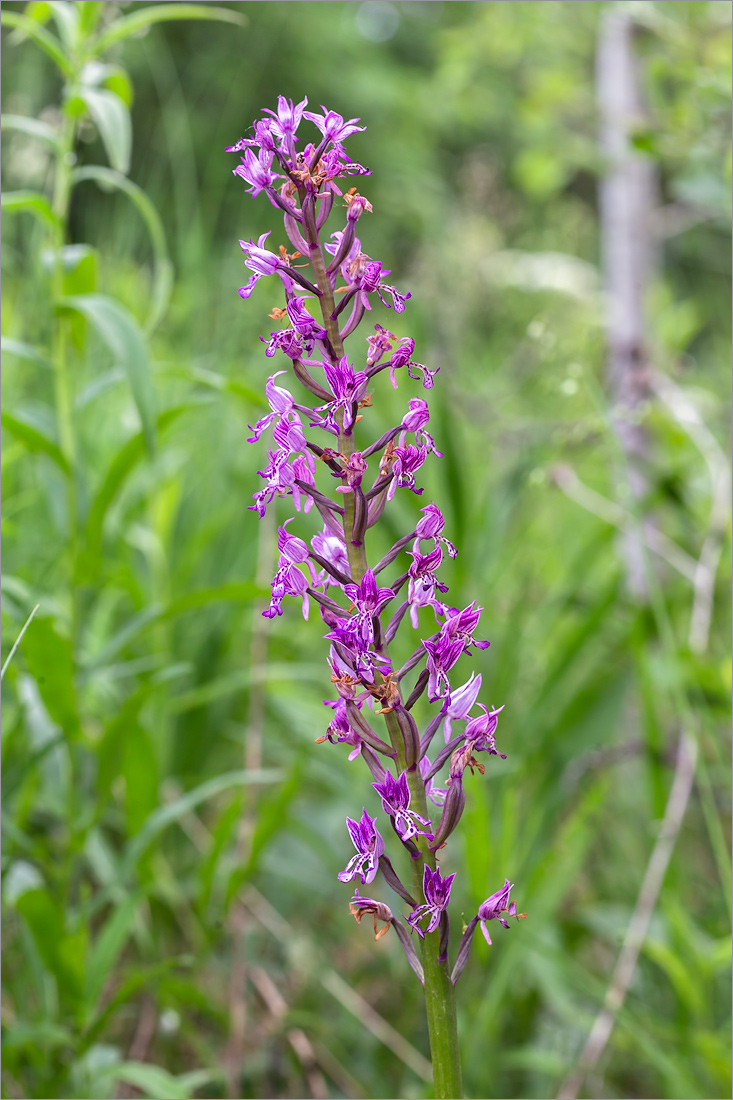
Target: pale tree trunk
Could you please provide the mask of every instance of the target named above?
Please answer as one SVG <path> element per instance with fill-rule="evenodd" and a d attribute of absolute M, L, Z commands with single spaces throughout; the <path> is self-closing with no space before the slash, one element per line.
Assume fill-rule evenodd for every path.
<path fill-rule="evenodd" d="M 606 163 L 599 190 L 599 208 L 602 258 L 606 296 L 608 386 L 613 408 L 613 424 L 628 467 L 625 477 L 633 499 L 629 502 L 636 511 L 647 492 L 648 436 L 637 420 L 647 393 L 647 358 L 644 302 L 653 264 L 652 216 L 656 195 L 656 177 L 654 161 L 635 151 L 629 139 L 645 115 L 638 66 L 634 51 L 634 23 L 627 11 L 612 7 L 601 18 L 597 54 L 597 97 L 600 120 L 600 148 Z M 641 528 L 623 535 L 623 548 L 629 586 L 634 595 L 643 600 L 646 595 Z"/>

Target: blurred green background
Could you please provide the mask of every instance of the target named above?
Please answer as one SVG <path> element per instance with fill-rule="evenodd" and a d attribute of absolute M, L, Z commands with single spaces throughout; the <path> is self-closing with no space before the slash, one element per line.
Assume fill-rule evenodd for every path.
<path fill-rule="evenodd" d="M 476 945 L 457 994 L 467 1097 L 553 1097 L 576 1060 L 603 1000 L 661 824 L 683 733 L 699 747 L 695 782 L 633 981 L 609 1044 L 580 1094 L 595 1097 L 718 1097 L 730 1095 L 729 521 L 726 483 L 730 395 L 730 3 L 315 2 L 208 4 L 207 18 L 107 29 L 146 10 L 144 3 L 3 4 L 3 110 L 40 124 L 3 123 L 3 383 L 3 658 L 35 605 L 41 605 L 3 679 L 3 1097 L 419 1097 L 430 1095 L 423 1003 L 395 939 L 354 925 L 337 873 L 350 853 L 343 818 L 374 802 L 365 770 L 338 746 L 312 744 L 326 726 L 326 643 L 292 603 L 272 624 L 258 614 L 273 567 L 275 522 L 248 511 L 266 444 L 247 445 L 247 425 L 262 415 L 268 362 L 259 339 L 280 296 L 267 282 L 243 303 L 240 239 L 283 228 L 267 201 L 247 198 L 225 150 L 280 93 L 362 118 L 368 131 L 349 140 L 350 153 L 374 172 L 361 186 L 375 208 L 358 226 L 364 246 L 413 297 L 401 318 L 378 308 L 373 318 L 416 340 L 419 359 L 441 368 L 430 400 L 435 439 L 445 457 L 424 468 L 425 500 L 439 502 L 460 555 L 444 569 L 456 607 L 478 599 L 491 649 L 476 658 L 485 703 L 505 704 L 497 740 L 507 756 L 467 783 L 467 811 L 451 845 L 454 931 L 508 875 L 525 922 Z M 682 552 L 688 575 L 650 554 L 647 599 L 629 594 L 617 525 L 632 507 L 611 422 L 605 362 L 597 200 L 600 172 L 593 59 L 608 7 L 631 13 L 648 112 L 633 141 L 659 174 L 647 340 L 652 366 L 673 384 L 669 401 L 651 395 L 636 412 L 648 435 L 649 492 L 638 507 Z M 688 644 L 696 562 L 707 552 L 713 615 L 702 644 Z M 397 496 L 369 549 L 371 560 L 413 524 L 422 500 Z M 399 393 L 380 385 L 369 429 L 388 428 L 420 386 L 401 378 Z M 98 68 L 78 73 L 85 41 L 107 34 Z M 299 518 L 298 534 L 315 531 L 313 518 Z M 57 149 L 72 134 L 75 160 Z M 61 43 L 56 66 L 47 35 Z"/>

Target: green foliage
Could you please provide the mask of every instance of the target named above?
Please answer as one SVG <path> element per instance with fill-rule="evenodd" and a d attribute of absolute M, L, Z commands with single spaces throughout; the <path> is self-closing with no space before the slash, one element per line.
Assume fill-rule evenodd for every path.
<path fill-rule="evenodd" d="M 554 1096 L 581 1049 L 607 990 L 669 796 L 680 728 L 693 728 L 700 750 L 695 786 L 627 1001 L 586 1095 L 719 1097 L 730 1093 L 729 992 L 729 517 L 724 476 L 729 446 L 729 215 L 730 5 L 658 1 L 634 6 L 649 111 L 633 140 L 659 173 L 659 257 L 649 302 L 652 363 L 678 387 L 640 410 L 651 443 L 647 515 L 694 563 L 721 550 L 706 646 L 690 646 L 691 581 L 656 553 L 649 562 L 654 597 L 647 606 L 628 594 L 614 517 L 629 508 L 606 396 L 595 183 L 603 167 L 596 147 L 593 61 L 602 3 L 126 4 L 87 2 L 3 4 L 4 176 L 3 653 L 8 655 L 36 603 L 40 605 L 3 674 L 3 907 L 5 924 L 3 1095 L 10 1097 L 271 1096 L 310 1095 L 315 1065 L 332 1096 L 425 1096 L 422 1001 L 395 943 L 354 925 L 336 872 L 348 854 L 343 819 L 370 797 L 364 774 L 331 744 L 312 744 L 324 732 L 325 644 L 294 606 L 272 624 L 258 615 L 274 556 L 274 525 L 248 511 L 263 450 L 244 441 L 262 409 L 267 364 L 259 341 L 280 298 L 264 279 L 244 308 L 238 241 L 282 225 L 245 196 L 224 150 L 279 93 L 324 104 L 369 126 L 352 147 L 374 174 L 362 184 L 376 211 L 358 227 L 365 246 L 413 296 L 404 318 L 377 311 L 374 319 L 416 339 L 421 360 L 441 366 L 430 406 L 442 459 L 426 467 L 424 500 L 440 502 L 460 554 L 444 577 L 457 607 L 478 598 L 492 648 L 478 659 L 486 703 L 507 704 L 496 736 L 507 757 L 467 782 L 467 808 L 453 852 L 454 899 L 467 920 L 508 874 L 525 920 L 487 946 L 479 935 L 457 992 L 467 1096 Z M 420 502 L 396 497 L 368 548 L 375 561 L 414 522 Z M 365 431 L 386 431 L 420 389 L 405 380 L 365 410 Z M 606 503 L 605 519 L 560 491 L 568 467 Z M 314 1064 L 287 1039 L 300 1029 L 312 1047 Z M 248 1021 L 237 1066 L 237 1018 L 242 1008 Z"/>

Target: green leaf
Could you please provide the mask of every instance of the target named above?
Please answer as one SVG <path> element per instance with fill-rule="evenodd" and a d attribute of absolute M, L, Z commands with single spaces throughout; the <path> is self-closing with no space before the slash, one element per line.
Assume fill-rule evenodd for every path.
<path fill-rule="evenodd" d="M 33 453 L 43 453 L 49 458 L 67 475 L 71 474 L 70 466 L 58 445 L 35 426 L 3 411 L 0 415 L 0 422 L 3 428 Z"/>
<path fill-rule="evenodd" d="M 93 56 L 99 56 L 116 43 L 132 35 L 144 30 L 151 25 L 158 22 L 176 20 L 210 20 L 230 23 L 240 26 L 246 25 L 248 19 L 238 12 L 222 8 L 205 5 L 180 3 L 145 7 L 116 21 L 102 32 L 92 47 Z"/>
<path fill-rule="evenodd" d="M 3 193 L 0 199 L 1 208 L 10 212 L 29 212 L 41 222 L 55 230 L 60 230 L 60 222 L 45 196 L 40 193 L 27 190 L 16 191 Z"/>
<path fill-rule="evenodd" d="M 75 5 L 79 8 L 80 20 L 80 28 L 83 36 L 85 37 L 94 31 L 101 16 L 103 10 L 106 5 L 104 0 L 81 0 Z"/>
<path fill-rule="evenodd" d="M 73 73 L 73 66 L 71 62 L 66 56 L 59 40 L 36 21 L 13 11 L 1 10 L 0 15 L 0 23 L 5 26 L 17 29 L 30 39 L 51 58 L 66 77 L 71 77 Z"/>
<path fill-rule="evenodd" d="M 109 1068 L 109 1074 L 115 1081 L 122 1081 L 135 1087 L 152 1100 L 189 1100 L 194 1091 L 213 1081 L 218 1081 L 222 1074 L 217 1070 L 204 1070 L 194 1071 L 178 1076 L 174 1076 L 160 1066 L 139 1062 L 123 1062 Z"/>
<path fill-rule="evenodd" d="M 135 835 L 158 805 L 158 767 L 155 753 L 149 735 L 136 720 L 124 732 L 124 744 L 122 770 L 126 786 L 127 832 L 129 836 Z"/>
<path fill-rule="evenodd" d="M 116 908 L 95 941 L 86 965 L 84 988 L 84 999 L 88 1010 L 92 1010 L 96 1004 L 109 974 L 115 964 L 131 933 L 139 899 L 130 895 L 125 898 Z"/>
<path fill-rule="evenodd" d="M 24 342 L 8 337 L 2 337 L 2 352 L 13 355 L 34 362 L 47 369 L 53 369 L 53 365 L 46 353 Z"/>
<path fill-rule="evenodd" d="M 114 92 L 109 90 L 80 85 L 77 90 L 78 97 L 82 99 L 97 128 L 113 168 L 123 173 L 129 170 L 132 142 L 132 129 L 129 111 L 122 99 Z"/>
<path fill-rule="evenodd" d="M 155 206 L 141 188 L 119 172 L 103 166 L 86 166 L 73 172 L 72 177 L 72 186 L 88 180 L 96 182 L 102 190 L 114 188 L 125 194 L 138 210 L 146 225 L 152 246 L 154 258 L 154 271 L 150 310 L 145 325 L 146 332 L 150 333 L 156 328 L 167 308 L 173 281 L 173 267 L 169 258 L 163 225 Z"/>
<path fill-rule="evenodd" d="M 67 0 L 50 0 L 49 6 L 52 10 L 53 17 L 64 45 L 71 50 L 76 46 L 79 32 L 79 18 L 78 5 Z"/>
<path fill-rule="evenodd" d="M 147 447 L 151 454 L 154 448 L 156 399 L 152 374 L 143 335 L 136 322 L 128 311 L 114 299 L 98 294 L 69 296 L 60 301 L 59 307 L 77 311 L 88 319 L 125 370 L 140 417 Z"/>
<path fill-rule="evenodd" d="M 44 249 L 42 253 L 42 262 L 49 271 L 53 271 L 59 258 L 61 262 L 63 295 L 70 296 L 93 294 L 97 287 L 98 269 L 98 251 L 87 244 L 73 244 L 64 246 L 60 249 Z M 84 348 L 88 321 L 84 316 L 78 315 L 70 320 L 70 333 L 75 347 L 80 351 Z"/>
<path fill-rule="evenodd" d="M 32 630 L 28 631 L 23 643 L 23 652 L 28 668 L 37 683 L 40 694 L 51 717 L 68 737 L 76 737 L 80 731 L 74 679 L 74 665 L 71 641 L 57 633 L 51 617 L 36 617 Z"/>
<path fill-rule="evenodd" d="M 87 564 L 90 569 L 97 568 L 101 545 L 103 524 L 108 510 L 126 478 L 145 454 L 145 441 L 142 431 L 130 439 L 118 452 L 112 461 L 106 475 L 90 509 L 87 524 L 87 549 L 90 560 Z M 192 406 L 185 405 L 166 410 L 158 418 L 156 424 L 157 431 L 161 432 L 184 411 Z"/>
<path fill-rule="evenodd" d="M 33 137 L 46 143 L 56 150 L 60 147 L 60 136 L 54 128 L 38 119 L 9 113 L 0 116 L 0 126 L 3 131 L 7 130 Z"/>
<path fill-rule="evenodd" d="M 282 771 L 275 769 L 263 769 L 261 770 L 237 770 L 217 776 L 199 785 L 168 805 L 160 807 L 153 812 L 138 833 L 129 840 L 123 860 L 124 873 L 127 875 L 131 873 L 149 845 L 170 825 L 179 820 L 201 803 L 230 788 L 242 785 L 255 784 L 260 785 L 279 782 L 282 777 Z"/>
<path fill-rule="evenodd" d="M 59 994 L 62 1000 L 77 1000 L 81 992 L 83 969 L 83 938 L 78 935 L 68 935 L 65 930 L 62 909 L 46 889 L 33 889 L 22 893 L 15 905 L 29 927 L 44 966 L 57 978 Z"/>

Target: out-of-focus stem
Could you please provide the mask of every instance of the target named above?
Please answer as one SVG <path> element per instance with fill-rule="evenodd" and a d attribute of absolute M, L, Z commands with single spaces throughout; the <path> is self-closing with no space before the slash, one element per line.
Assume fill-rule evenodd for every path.
<path fill-rule="evenodd" d="M 71 594 L 72 598 L 71 615 L 72 638 L 77 637 L 78 619 L 75 576 L 78 538 L 78 526 L 76 476 L 76 445 L 73 414 L 73 390 L 67 354 L 67 336 L 68 320 L 57 312 L 54 318 L 53 341 L 54 385 L 59 444 L 70 469 L 66 482 L 69 541 L 68 545 Z M 77 120 L 66 115 L 56 161 L 53 200 L 53 210 L 58 220 L 58 226 L 54 233 L 52 283 L 52 296 L 55 309 L 63 295 L 63 261 L 62 250 L 67 238 L 74 147 L 76 138 Z"/>

